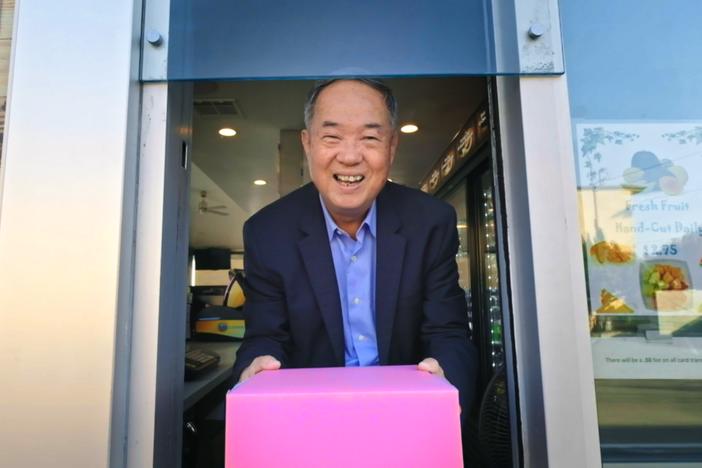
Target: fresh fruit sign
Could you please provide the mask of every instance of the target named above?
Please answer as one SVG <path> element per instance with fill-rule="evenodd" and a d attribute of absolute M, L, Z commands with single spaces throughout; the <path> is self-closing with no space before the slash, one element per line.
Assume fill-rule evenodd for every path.
<path fill-rule="evenodd" d="M 702 315 L 702 185 L 702 123 L 611 123 L 604 124 L 582 123 L 576 125 L 579 193 L 583 244 L 587 267 L 590 307 L 592 315 L 665 315 L 669 316 Z"/>

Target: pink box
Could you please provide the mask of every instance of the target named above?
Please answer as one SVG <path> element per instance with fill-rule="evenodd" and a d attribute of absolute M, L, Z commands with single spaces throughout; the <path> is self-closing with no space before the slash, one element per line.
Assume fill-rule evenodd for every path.
<path fill-rule="evenodd" d="M 356 467 L 434 467 L 449 468 L 462 466 L 458 392 L 448 381 L 419 370 L 414 365 L 315 369 L 288 369 L 263 372 L 230 390 L 227 396 L 225 466 L 231 468 L 329 467 L 333 468 Z"/>

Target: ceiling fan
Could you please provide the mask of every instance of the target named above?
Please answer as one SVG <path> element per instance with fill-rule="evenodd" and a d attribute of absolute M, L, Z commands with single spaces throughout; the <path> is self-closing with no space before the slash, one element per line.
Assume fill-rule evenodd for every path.
<path fill-rule="evenodd" d="M 213 214 L 221 216 L 227 216 L 230 214 L 225 211 L 226 207 L 225 205 L 209 206 L 207 199 L 207 191 L 203 190 L 199 193 L 201 198 L 198 207 L 198 212 L 201 214 Z"/>

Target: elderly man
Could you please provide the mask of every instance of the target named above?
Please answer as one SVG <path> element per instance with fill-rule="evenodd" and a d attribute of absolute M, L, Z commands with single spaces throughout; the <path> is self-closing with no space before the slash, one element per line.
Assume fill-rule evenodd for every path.
<path fill-rule="evenodd" d="M 312 182 L 257 212 L 244 225 L 246 284 L 246 335 L 237 355 L 234 375 L 242 382 L 259 372 L 284 367 L 312 367 L 417 364 L 419 369 L 444 377 L 459 389 L 461 407 L 468 408 L 473 400 L 476 375 L 475 351 L 470 342 L 464 293 L 459 286 L 455 257 L 458 246 L 455 211 L 448 205 L 424 193 L 386 181 L 398 146 L 397 107 L 391 91 L 379 81 L 362 79 L 325 81 L 312 89 L 305 108 L 305 128 L 301 135 Z"/>

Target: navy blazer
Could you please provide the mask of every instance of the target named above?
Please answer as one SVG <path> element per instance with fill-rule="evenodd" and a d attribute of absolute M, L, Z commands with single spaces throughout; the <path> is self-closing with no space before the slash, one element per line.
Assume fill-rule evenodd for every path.
<path fill-rule="evenodd" d="M 377 197 L 376 290 L 376 327 L 380 365 L 415 364 L 428 356 L 437 359 L 450 382 L 459 389 L 461 407 L 469 408 L 474 398 L 477 369 L 476 352 L 470 341 L 465 296 L 459 285 L 455 257 L 458 247 L 455 211 L 451 206 L 420 191 L 388 182 Z M 234 367 L 234 381 L 256 356 L 273 355 L 286 367 L 321 367 L 344 366 L 344 339 L 340 299 L 331 250 L 318 192 L 311 183 L 266 206 L 244 224 L 245 264 L 246 279 L 244 283 L 246 330 Z"/>

